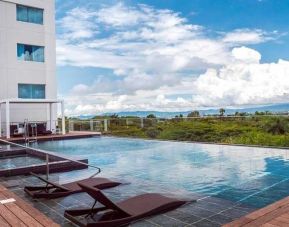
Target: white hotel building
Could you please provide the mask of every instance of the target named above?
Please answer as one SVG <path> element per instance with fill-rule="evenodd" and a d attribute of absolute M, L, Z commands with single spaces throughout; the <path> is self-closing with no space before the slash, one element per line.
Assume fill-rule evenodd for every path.
<path fill-rule="evenodd" d="M 56 68 L 55 20 L 55 4 L 54 0 L 0 0 L 0 123 L 0 132 L 2 136 L 10 137 L 10 125 L 13 124 L 23 123 L 25 119 L 35 122 L 46 122 L 47 129 L 54 130 L 57 113 L 57 103 L 62 103 L 62 112 L 63 110 L 63 102 L 57 99 Z"/>

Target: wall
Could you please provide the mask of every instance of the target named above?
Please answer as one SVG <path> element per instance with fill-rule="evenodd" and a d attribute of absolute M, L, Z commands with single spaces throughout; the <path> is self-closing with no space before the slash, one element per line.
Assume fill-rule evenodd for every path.
<path fill-rule="evenodd" d="M 4 1 L 0 0 L 0 100 L 7 99 L 13 99 L 18 98 L 18 83 L 37 84 L 46 84 L 46 99 L 57 99 L 56 70 L 56 58 L 55 31 L 54 0 L 13 0 Z M 49 111 L 46 104 L 37 105 L 33 104 L 29 105 L 24 104 L 20 105 L 11 105 L 11 121 L 16 122 L 23 122 L 23 120 L 27 118 L 32 121 L 48 121 Z M 45 46 L 45 63 L 21 61 L 17 60 L 17 43 L 21 43 L 34 45 Z M 16 4 L 18 3 L 24 5 L 31 6 L 44 9 L 44 25 L 21 22 L 16 20 Z M 56 108 L 54 108 L 54 117 L 56 117 Z M 5 122 L 5 117 L 1 120 Z"/>

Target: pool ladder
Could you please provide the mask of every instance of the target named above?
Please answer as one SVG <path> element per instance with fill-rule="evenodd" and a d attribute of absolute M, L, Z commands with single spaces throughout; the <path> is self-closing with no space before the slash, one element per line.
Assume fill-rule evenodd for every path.
<path fill-rule="evenodd" d="M 36 124 L 31 124 L 31 138 L 29 135 L 29 123 L 28 119 L 25 119 L 24 122 L 24 139 L 26 144 L 28 144 L 32 143 L 37 142 L 37 124 L 35 123 Z"/>

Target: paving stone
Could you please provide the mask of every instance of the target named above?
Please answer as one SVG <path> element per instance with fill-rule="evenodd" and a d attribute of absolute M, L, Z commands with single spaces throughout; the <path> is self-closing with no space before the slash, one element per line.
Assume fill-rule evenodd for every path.
<path fill-rule="evenodd" d="M 175 211 L 171 211 L 164 214 L 164 215 L 175 219 L 183 222 L 189 224 L 196 222 L 202 219 L 201 217 L 198 217 L 194 215 L 178 211 L 179 210 L 173 210 Z"/>
<path fill-rule="evenodd" d="M 186 226 L 187 224 L 169 217 L 164 215 L 160 215 L 153 217 L 149 219 L 148 220 L 154 224 L 159 225 L 163 227 L 179 227 Z"/>
<path fill-rule="evenodd" d="M 217 227 L 221 226 L 220 224 L 204 219 L 198 222 L 193 224 L 192 226 L 199 227 Z"/>
<path fill-rule="evenodd" d="M 248 213 L 246 212 L 245 212 L 239 209 L 233 208 L 231 209 L 229 209 L 220 213 L 222 215 L 227 216 L 231 218 L 236 219 L 246 215 Z"/>
<path fill-rule="evenodd" d="M 222 214 L 218 214 L 213 216 L 212 216 L 208 218 L 206 218 L 210 221 L 212 221 L 222 225 L 230 222 L 234 220 L 234 219 L 227 216 L 221 215 Z"/>
<path fill-rule="evenodd" d="M 156 225 L 150 222 L 146 221 L 140 221 L 133 223 L 128 226 L 131 227 L 156 227 L 160 225 Z"/>
<path fill-rule="evenodd" d="M 190 214 L 198 217 L 205 218 L 210 217 L 208 216 L 212 216 L 217 213 L 215 213 L 205 209 L 200 208 L 196 206 L 195 207 L 189 206 L 191 207 L 187 207 L 187 209 L 180 209 L 182 212 Z"/>

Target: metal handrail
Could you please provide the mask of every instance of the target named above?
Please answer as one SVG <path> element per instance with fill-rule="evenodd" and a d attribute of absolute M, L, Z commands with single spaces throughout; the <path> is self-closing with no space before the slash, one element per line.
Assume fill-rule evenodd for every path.
<path fill-rule="evenodd" d="M 22 145 L 5 140 L 1 139 L 0 138 L 0 142 L 15 146 L 21 147 L 27 149 L 33 150 L 41 153 L 46 155 L 46 161 L 47 169 L 46 173 L 48 179 L 49 176 L 49 155 L 55 155 L 53 152 L 49 151 L 47 151 L 35 148 L 32 148 L 26 145 Z M 91 168 L 97 169 L 97 172 L 95 173 L 91 176 L 88 178 L 92 178 L 100 173 L 101 173 L 101 168 L 100 168 L 96 166 L 79 161 L 68 158 L 61 155 L 57 155 L 59 157 L 69 161 L 84 165 L 88 167 L 93 167 Z"/>

